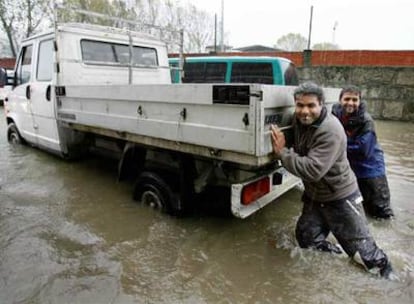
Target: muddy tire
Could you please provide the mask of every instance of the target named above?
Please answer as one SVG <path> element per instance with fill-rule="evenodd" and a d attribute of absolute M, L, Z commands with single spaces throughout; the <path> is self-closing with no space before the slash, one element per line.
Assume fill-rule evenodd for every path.
<path fill-rule="evenodd" d="M 16 126 L 13 122 L 8 125 L 7 134 L 8 143 L 17 145 L 24 144 L 24 140 L 20 135 Z"/>
<path fill-rule="evenodd" d="M 179 197 L 161 175 L 154 172 L 145 171 L 140 174 L 135 184 L 133 195 L 133 199 L 147 205 L 152 208 L 161 212 L 170 214 L 175 215 L 175 206 L 178 206 Z"/>

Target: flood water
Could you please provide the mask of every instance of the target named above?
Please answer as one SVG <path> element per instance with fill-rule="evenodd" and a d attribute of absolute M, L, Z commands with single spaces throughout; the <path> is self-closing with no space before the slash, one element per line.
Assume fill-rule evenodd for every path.
<path fill-rule="evenodd" d="M 396 219 L 387 222 L 369 219 L 370 229 L 380 247 L 390 256 L 398 279 L 393 281 L 385 280 L 368 273 L 351 263 L 346 255 L 334 255 L 298 248 L 294 235 L 295 224 L 301 209 L 300 191 L 295 189 L 249 218 L 242 220 L 201 213 L 187 218 L 176 218 L 156 212 L 132 201 L 132 184 L 116 182 L 116 167 L 101 159 L 90 159 L 74 162 L 68 162 L 38 150 L 24 146 L 13 147 L 7 143 L 4 110 L 1 106 L 0 116 L 0 303 L 290 303 L 414 303 L 414 124 L 382 121 L 377 121 L 379 138 L 385 151 L 388 176 Z"/>

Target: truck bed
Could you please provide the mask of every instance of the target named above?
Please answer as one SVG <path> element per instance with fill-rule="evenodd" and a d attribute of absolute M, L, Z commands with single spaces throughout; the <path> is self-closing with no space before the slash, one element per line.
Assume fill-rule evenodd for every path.
<path fill-rule="evenodd" d="M 292 95 L 294 87 L 256 84 L 186 84 L 158 85 L 69 85 L 56 88 L 57 102 L 57 116 L 59 121 L 71 128 L 79 130 L 127 140 L 140 144 L 183 152 L 205 157 L 218 159 L 251 166 L 262 166 L 273 160 L 269 128 L 271 122 L 283 127 L 289 123 L 294 103 Z M 331 103 L 337 101 L 339 92 L 337 89 L 325 89 L 326 100 Z"/>

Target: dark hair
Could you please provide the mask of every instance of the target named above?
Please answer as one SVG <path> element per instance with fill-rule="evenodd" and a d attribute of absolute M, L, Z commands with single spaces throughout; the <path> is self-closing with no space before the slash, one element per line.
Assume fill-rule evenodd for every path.
<path fill-rule="evenodd" d="M 347 93 L 357 94 L 361 100 L 361 89 L 358 87 L 354 85 L 346 85 L 348 86 L 344 86 L 341 91 L 339 97 L 340 100 L 344 94 Z"/>
<path fill-rule="evenodd" d="M 320 104 L 322 104 L 325 102 L 325 98 L 324 93 L 321 87 L 320 87 L 316 84 L 312 82 L 305 82 L 297 87 L 294 91 L 294 99 L 296 100 L 299 96 L 306 95 L 315 95 L 317 98 Z"/>

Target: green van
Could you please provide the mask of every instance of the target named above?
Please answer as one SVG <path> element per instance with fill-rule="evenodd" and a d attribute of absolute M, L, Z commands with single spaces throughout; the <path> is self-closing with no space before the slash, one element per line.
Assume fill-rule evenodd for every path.
<path fill-rule="evenodd" d="M 185 57 L 183 68 L 183 76 L 180 80 L 179 65 L 179 58 L 170 58 L 169 63 L 171 70 L 172 83 L 255 83 L 285 85 L 298 85 L 298 77 L 295 65 L 290 60 L 281 57 L 257 56 L 233 56 L 229 57 L 211 56 L 203 56 L 201 57 Z"/>

